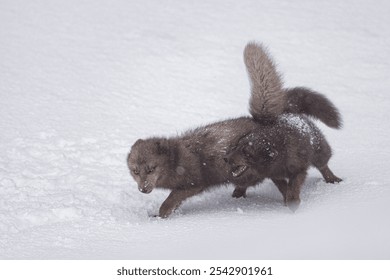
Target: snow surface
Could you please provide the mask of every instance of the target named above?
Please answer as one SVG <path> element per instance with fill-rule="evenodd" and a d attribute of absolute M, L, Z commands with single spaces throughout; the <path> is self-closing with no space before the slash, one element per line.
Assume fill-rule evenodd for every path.
<path fill-rule="evenodd" d="M 390 176 L 389 171 L 390 102 L 388 97 L 390 85 L 390 5 L 388 1 L 286 1 L 216 1 L 124 1 L 69 0 L 65 1 L 37 0 L 2 0 L 0 6 L 0 258 L 5 259 L 355 259 L 390 259 Z M 317 170 L 311 169 L 302 192 L 302 205 L 294 215 L 283 205 L 281 196 L 269 180 L 249 191 L 247 199 L 232 199 L 232 186 L 219 188 L 190 199 L 168 220 L 150 218 L 149 214 L 155 214 L 168 193 L 158 189 L 147 195 L 139 192 L 126 167 L 126 157 L 133 141 L 150 136 L 171 136 L 202 124 L 248 114 L 249 85 L 242 59 L 243 49 L 248 40 L 257 40 L 266 44 L 283 73 L 286 86 L 307 86 L 326 94 L 343 113 L 344 129 L 336 131 L 319 124 L 335 151 L 330 165 L 335 174 L 343 178 L 342 184 L 325 184 Z"/>

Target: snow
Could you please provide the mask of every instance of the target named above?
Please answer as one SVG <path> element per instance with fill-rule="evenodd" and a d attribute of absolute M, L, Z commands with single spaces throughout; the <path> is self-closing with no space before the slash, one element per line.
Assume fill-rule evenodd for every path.
<path fill-rule="evenodd" d="M 359 259 L 390 259 L 390 226 L 388 216 L 390 210 L 389 139 L 390 102 L 388 97 L 390 65 L 389 1 L 305 1 L 176 1 L 94 1 L 4 0 L 0 5 L 0 144 L 0 259 Z M 326 94 L 340 109 L 345 124 L 341 131 L 333 130 L 319 124 L 335 152 L 329 167 L 345 181 L 338 184 L 326 184 L 316 170 L 311 169 L 302 191 L 302 205 L 294 215 L 282 203 L 282 197 L 269 180 L 248 191 L 247 199 L 231 198 L 232 186 L 218 188 L 190 199 L 168 219 L 151 218 L 169 193 L 158 189 L 147 195 L 139 192 L 126 167 L 127 152 L 137 139 L 153 136 L 174 136 L 188 129 L 227 118 L 248 115 L 249 86 L 242 57 L 243 48 L 249 40 L 258 40 L 266 44 L 284 76 L 285 86 L 307 86 Z"/>
<path fill-rule="evenodd" d="M 307 122 L 307 120 L 298 115 L 290 114 L 284 114 L 280 117 L 280 121 L 289 127 L 298 131 L 300 135 L 304 136 L 308 136 L 309 138 L 310 145 L 315 149 L 313 150 L 320 149 L 320 143 L 324 136 L 314 127 L 312 123 Z"/>

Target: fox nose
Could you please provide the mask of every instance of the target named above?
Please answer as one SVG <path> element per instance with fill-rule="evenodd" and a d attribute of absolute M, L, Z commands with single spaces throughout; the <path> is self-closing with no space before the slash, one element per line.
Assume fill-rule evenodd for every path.
<path fill-rule="evenodd" d="M 150 187 L 150 184 L 147 180 L 146 182 L 145 180 L 144 185 L 139 185 L 138 188 L 140 192 L 145 193 L 149 193 L 151 192 L 153 188 Z"/>
<path fill-rule="evenodd" d="M 226 157 L 223 157 L 223 159 L 227 164 L 228 162 L 228 157 L 224 156 Z"/>
<path fill-rule="evenodd" d="M 150 191 L 146 186 L 144 187 L 139 186 L 141 187 L 138 188 L 140 192 L 145 193 L 149 193 Z"/>
<path fill-rule="evenodd" d="M 147 193 L 147 189 L 143 188 L 138 189 L 141 191 L 139 192 L 146 193 Z"/>

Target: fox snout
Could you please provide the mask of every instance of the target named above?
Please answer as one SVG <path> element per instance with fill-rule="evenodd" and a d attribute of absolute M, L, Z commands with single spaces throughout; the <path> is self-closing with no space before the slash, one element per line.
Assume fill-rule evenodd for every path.
<path fill-rule="evenodd" d="M 145 181 L 144 184 L 140 185 L 138 185 L 138 188 L 140 192 L 148 194 L 149 193 L 153 190 L 153 186 L 147 181 Z"/>

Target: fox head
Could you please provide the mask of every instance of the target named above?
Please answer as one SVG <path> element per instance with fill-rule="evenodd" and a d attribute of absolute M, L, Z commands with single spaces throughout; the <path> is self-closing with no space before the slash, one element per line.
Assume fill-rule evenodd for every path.
<path fill-rule="evenodd" d="M 164 181 L 166 181 L 171 163 L 170 150 L 168 142 L 166 139 L 153 138 L 153 139 L 142 140 L 140 139 L 136 141 L 132 147 L 127 159 L 127 163 L 131 175 L 137 183 L 139 191 L 146 193 L 150 193 L 156 187 L 164 187 Z"/>
<path fill-rule="evenodd" d="M 253 161 L 255 154 L 253 149 L 248 145 L 239 145 L 241 146 L 237 146 L 225 155 L 224 160 L 230 166 L 230 170 L 229 174 L 234 177 L 239 177 L 244 174 L 247 170 L 249 168 L 253 165 Z"/>
<path fill-rule="evenodd" d="M 241 176 L 249 171 L 254 172 L 259 172 L 262 168 L 266 167 L 274 160 L 278 153 L 268 142 L 263 139 L 255 139 L 252 137 L 245 137 L 240 140 L 237 145 L 232 148 L 226 155 L 224 158 L 225 162 L 230 166 L 230 170 L 229 174 L 236 178 Z"/>

